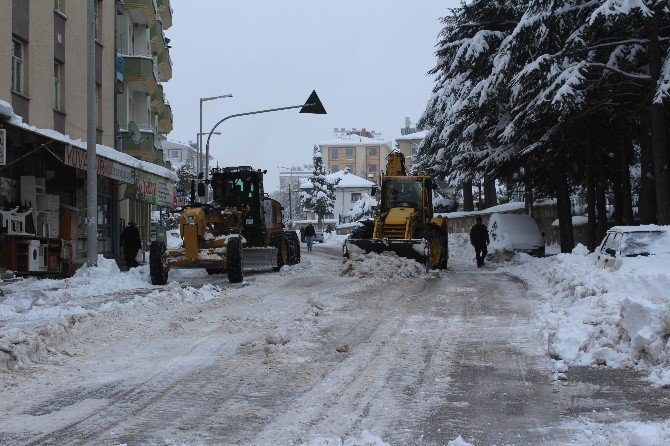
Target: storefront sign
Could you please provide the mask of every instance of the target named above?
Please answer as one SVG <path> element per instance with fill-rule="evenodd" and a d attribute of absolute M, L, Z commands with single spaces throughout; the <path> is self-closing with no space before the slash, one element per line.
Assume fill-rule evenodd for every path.
<path fill-rule="evenodd" d="M 6 163 L 6 129 L 0 129 L 0 165 L 5 165 Z"/>
<path fill-rule="evenodd" d="M 185 189 L 181 188 L 177 188 L 176 191 L 177 206 L 175 207 L 182 207 L 186 205 L 186 193 Z"/>
<path fill-rule="evenodd" d="M 164 178 L 142 171 L 136 171 L 135 179 L 136 193 L 136 198 L 145 202 L 163 207 L 174 208 L 177 204 L 177 199 L 175 185 Z"/>
<path fill-rule="evenodd" d="M 101 156 L 97 156 L 97 171 L 98 175 L 127 183 L 134 183 L 134 169 L 130 167 Z M 87 152 L 71 145 L 66 145 L 64 161 L 65 164 L 81 170 L 87 170 Z"/>

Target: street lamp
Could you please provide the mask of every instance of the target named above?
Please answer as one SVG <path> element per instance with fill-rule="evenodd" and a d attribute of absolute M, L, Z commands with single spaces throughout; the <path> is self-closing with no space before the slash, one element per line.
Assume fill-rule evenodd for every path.
<path fill-rule="evenodd" d="M 210 101 L 223 98 L 232 98 L 232 94 L 225 94 L 227 95 L 214 96 L 212 97 L 200 98 L 200 127 L 198 135 L 198 154 L 197 173 L 201 172 L 202 168 L 202 146 L 203 124 L 203 102 Z"/>
<path fill-rule="evenodd" d="M 225 117 L 216 123 L 209 133 L 206 144 L 205 161 L 206 165 L 205 176 L 205 184 L 209 184 L 209 149 L 211 136 L 219 125 L 231 118 L 271 112 L 293 109 L 297 108 L 301 108 L 299 113 L 318 114 L 326 114 L 326 111 L 321 102 L 315 90 L 313 90 L 306 102 L 302 105 L 298 105 L 275 108 L 235 114 Z"/>
<path fill-rule="evenodd" d="M 209 133 L 203 132 L 198 132 L 196 136 L 196 141 L 198 145 L 196 156 L 196 165 L 194 166 L 196 174 L 196 175 L 200 172 L 202 157 L 201 142 L 200 144 L 202 135 L 205 135 Z M 217 135 L 221 135 L 221 133 L 219 132 L 215 132 L 212 134 Z"/>
<path fill-rule="evenodd" d="M 278 166 L 279 168 L 288 169 L 289 169 L 290 173 L 290 180 L 288 186 L 289 208 L 289 219 L 292 223 L 293 220 L 292 215 L 292 193 L 291 188 L 293 181 L 292 182 L 293 176 L 293 170 L 292 166 L 291 168 L 284 166 Z"/>

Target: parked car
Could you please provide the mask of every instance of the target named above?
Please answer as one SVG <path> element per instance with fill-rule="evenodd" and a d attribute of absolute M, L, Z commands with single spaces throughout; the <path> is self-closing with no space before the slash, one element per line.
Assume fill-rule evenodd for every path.
<path fill-rule="evenodd" d="M 598 254 L 598 261 L 600 265 L 606 267 L 616 270 L 621 267 L 626 258 L 655 255 L 670 255 L 670 226 L 663 226 L 647 225 L 645 226 L 620 226 L 611 228 L 607 233 L 600 246 L 596 251 Z"/>
<path fill-rule="evenodd" d="M 541 257 L 545 255 L 545 246 L 544 235 L 540 230 L 536 222 L 531 216 L 522 214 L 506 214 L 494 213 L 489 220 L 488 227 L 490 237 L 494 248 L 510 251 L 523 252 L 532 255 Z"/>

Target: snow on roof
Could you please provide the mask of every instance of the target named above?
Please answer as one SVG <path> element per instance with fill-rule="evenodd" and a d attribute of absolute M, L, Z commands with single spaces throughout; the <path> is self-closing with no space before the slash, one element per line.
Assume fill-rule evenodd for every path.
<path fill-rule="evenodd" d="M 179 180 L 177 176 L 172 170 L 155 164 L 140 160 L 110 147 L 99 144 L 96 144 L 96 151 L 97 155 L 108 158 L 119 163 L 175 181 Z M 45 137 L 55 140 L 86 150 L 87 144 L 80 140 L 75 140 L 70 137 L 52 129 L 41 129 L 23 122 L 23 118 L 13 113 L 13 110 L 10 104 L 0 99 L 0 112 L 4 115 L 9 117 L 9 123 L 15 126 Z"/>
<path fill-rule="evenodd" d="M 397 138 L 396 137 L 396 141 L 415 140 L 423 140 L 426 136 L 429 130 L 422 130 L 424 131 L 420 131 L 413 133 L 401 136 Z"/>
<path fill-rule="evenodd" d="M 326 175 L 326 179 L 331 183 L 333 183 L 339 179 L 339 181 L 336 186 L 336 189 L 343 188 L 370 188 L 376 185 L 375 183 L 353 174 L 346 170 L 342 170 Z M 310 189 L 314 186 L 312 186 L 311 180 L 307 179 L 302 181 L 300 187 L 303 189 Z"/>
<path fill-rule="evenodd" d="M 377 146 L 384 145 L 390 145 L 389 141 L 359 136 L 353 136 L 347 139 L 341 138 L 336 138 L 329 140 L 323 141 L 316 144 L 317 147 L 324 147 L 345 146 L 349 147 L 354 146 L 362 146 L 373 145 Z"/>
<path fill-rule="evenodd" d="M 195 151 L 196 149 L 189 145 L 178 141 L 171 140 L 165 139 L 161 144 L 164 150 L 165 149 L 180 149 L 192 151 Z"/>
<path fill-rule="evenodd" d="M 670 232 L 670 226 L 666 225 L 657 225 L 649 224 L 651 225 L 627 226 L 615 226 L 609 229 L 613 231 L 626 232 Z"/>

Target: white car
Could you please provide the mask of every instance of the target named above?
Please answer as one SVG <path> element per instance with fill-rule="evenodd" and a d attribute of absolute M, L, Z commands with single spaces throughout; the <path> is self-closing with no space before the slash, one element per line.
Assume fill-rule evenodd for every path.
<path fill-rule="evenodd" d="M 646 226 L 619 226 L 611 228 L 607 233 L 600 246 L 596 251 L 598 254 L 598 261 L 601 266 L 617 270 L 621 267 L 626 258 L 655 255 L 670 255 L 670 226 L 644 225 Z"/>
<path fill-rule="evenodd" d="M 492 244 L 492 248 L 496 248 L 508 251 L 523 252 L 532 255 L 542 257 L 545 255 L 545 246 L 544 235 L 540 230 L 536 222 L 531 216 L 523 214 L 508 214 L 494 213 L 491 217 L 488 224 L 488 229 Z"/>

